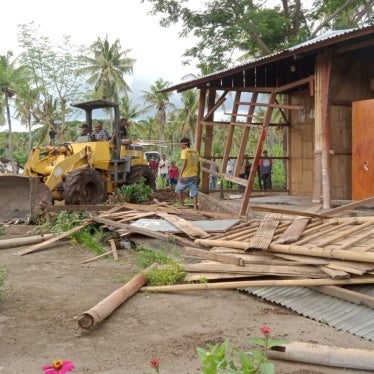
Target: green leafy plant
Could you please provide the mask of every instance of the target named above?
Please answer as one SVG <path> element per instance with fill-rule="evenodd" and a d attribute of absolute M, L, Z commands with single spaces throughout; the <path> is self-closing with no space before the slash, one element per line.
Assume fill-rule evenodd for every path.
<path fill-rule="evenodd" d="M 105 252 L 103 246 L 107 245 L 108 240 L 114 238 L 115 234 L 104 230 L 102 226 L 97 225 L 93 223 L 72 234 L 71 238 L 76 242 L 83 245 L 88 249 L 99 255 Z M 41 232 L 47 229 L 51 232 L 56 234 L 68 231 L 77 226 L 80 225 L 85 218 L 82 212 L 60 211 L 53 220 L 53 222 L 40 228 Z"/>
<path fill-rule="evenodd" d="M 5 235 L 6 233 L 6 231 L 4 227 L 0 227 L 0 235 Z"/>
<path fill-rule="evenodd" d="M 182 268 L 179 264 L 173 263 L 175 264 L 166 265 L 160 268 L 154 269 L 148 272 L 147 277 L 147 284 L 151 286 L 158 286 L 171 285 L 179 283 L 184 279 L 187 274 Z"/>
<path fill-rule="evenodd" d="M 136 248 L 136 261 L 137 265 L 143 268 L 147 268 L 154 263 L 159 263 L 161 267 L 149 271 L 147 275 L 147 281 L 148 285 L 155 286 L 170 285 L 179 283 L 184 279 L 187 273 L 183 271 L 183 270 L 179 263 L 177 262 L 176 255 L 172 256 L 165 250 L 152 250 L 141 246 Z"/>
<path fill-rule="evenodd" d="M 157 250 L 153 250 L 148 248 L 144 246 L 137 246 L 135 249 L 135 259 L 136 263 L 139 267 L 146 268 L 156 262 L 161 265 L 165 265 L 172 264 L 176 263 L 176 257 L 177 257 L 176 253 L 172 256 L 168 253 L 166 249 Z"/>
<path fill-rule="evenodd" d="M 262 337 L 249 338 L 247 341 L 254 346 L 253 351 L 245 352 L 236 347 L 229 349 L 229 340 L 225 340 L 222 344 L 208 345 L 208 349 L 197 347 L 197 351 L 201 364 L 201 370 L 203 374 L 231 373 L 236 374 L 275 374 L 275 367 L 273 363 L 268 360 L 267 353 L 268 349 L 275 346 L 287 344 L 289 342 L 284 339 L 272 339 L 270 336 L 271 330 L 269 326 L 265 325 L 260 328 L 263 335 Z"/>
<path fill-rule="evenodd" d="M 144 178 L 143 178 L 140 183 L 129 185 L 124 185 L 119 188 L 115 189 L 115 195 L 114 199 L 121 202 L 125 201 L 125 202 L 142 204 L 148 201 L 152 195 L 153 191 L 151 187 L 147 184 Z"/>

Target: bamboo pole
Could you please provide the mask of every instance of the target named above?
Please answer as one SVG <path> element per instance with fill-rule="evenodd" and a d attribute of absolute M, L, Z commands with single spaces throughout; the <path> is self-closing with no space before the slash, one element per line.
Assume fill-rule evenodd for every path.
<path fill-rule="evenodd" d="M 300 245 L 306 243 L 310 242 L 313 239 L 318 238 L 327 234 L 331 232 L 336 231 L 338 232 L 343 228 L 351 224 L 347 222 L 338 226 L 334 223 L 335 224 L 326 223 L 322 224 L 319 228 L 318 225 L 315 230 L 312 231 L 318 231 L 312 234 L 308 235 L 307 236 L 308 232 L 304 231 L 303 235 L 306 237 L 302 239 L 295 242 L 294 244 Z"/>
<path fill-rule="evenodd" d="M 249 242 L 236 241 L 232 240 L 225 240 L 217 239 L 219 240 L 201 239 L 195 239 L 194 243 L 199 245 L 206 246 L 211 246 L 211 247 L 215 246 L 233 248 L 245 250 L 250 249 Z"/>
<path fill-rule="evenodd" d="M 325 246 L 335 241 L 343 238 L 348 235 L 352 233 L 356 233 L 368 227 L 372 227 L 373 226 L 373 222 L 369 221 L 365 223 L 358 225 L 353 225 L 350 229 L 340 232 L 320 242 L 319 243 L 320 246 Z"/>
<path fill-rule="evenodd" d="M 22 246 L 36 244 L 42 242 L 51 238 L 55 235 L 53 234 L 46 234 L 42 235 L 39 235 L 27 237 L 16 238 L 6 239 L 0 240 L 0 249 L 5 249 Z"/>
<path fill-rule="evenodd" d="M 346 348 L 334 346 L 329 346 L 312 343 L 296 342 L 292 342 L 282 346 L 276 346 L 267 351 L 268 357 L 271 359 L 294 361 L 312 364 L 361 370 L 368 370 L 372 372 L 374 365 L 374 351 L 354 348 Z"/>
<path fill-rule="evenodd" d="M 202 291 L 211 290 L 234 289 L 240 288 L 261 287 L 274 287 L 307 286 L 305 287 L 314 286 L 339 285 L 366 284 L 374 284 L 374 276 L 368 276 L 366 277 L 360 277 L 340 280 L 330 279 L 297 279 L 275 280 L 266 280 L 244 281 L 217 283 L 193 284 L 185 284 L 165 286 L 152 286 L 142 287 L 139 291 L 146 292 L 168 292 L 191 291 L 204 290 Z"/>
<path fill-rule="evenodd" d="M 112 293 L 92 308 L 81 315 L 78 320 L 78 324 L 80 328 L 88 329 L 92 327 L 103 320 L 107 317 L 116 309 L 121 305 L 129 298 L 135 294 L 147 281 L 147 273 L 159 265 L 155 263 L 134 277 L 127 283 L 123 286 Z"/>
<path fill-rule="evenodd" d="M 319 247 L 312 247 L 310 248 L 297 245 L 287 245 L 271 243 L 267 251 L 269 252 L 297 254 L 302 255 L 320 257 L 327 258 L 331 258 L 343 260 L 349 260 L 353 261 L 374 263 L 374 252 L 361 252 L 345 250 L 335 249 L 330 249 Z"/>

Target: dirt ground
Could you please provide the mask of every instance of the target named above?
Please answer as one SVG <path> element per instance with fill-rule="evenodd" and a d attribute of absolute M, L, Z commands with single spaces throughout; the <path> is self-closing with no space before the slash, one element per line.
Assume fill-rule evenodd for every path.
<path fill-rule="evenodd" d="M 105 320 L 90 330 L 83 330 L 78 326 L 77 318 L 121 286 L 124 279 L 129 279 L 138 272 L 130 250 L 119 250 L 119 261 L 108 258 L 102 258 L 82 265 L 82 261 L 92 258 L 94 254 L 85 248 L 70 241 L 63 241 L 37 252 L 23 256 L 14 255 L 20 248 L 0 249 L 0 263 L 6 266 L 8 273 L 0 303 L 0 374 L 31 374 L 42 373 L 41 368 L 56 359 L 72 360 L 76 367 L 73 373 L 118 374 L 132 374 L 151 373 L 150 359 L 160 358 L 160 374 L 188 374 L 199 373 L 200 363 L 195 347 L 203 347 L 230 339 L 231 344 L 248 350 L 247 337 L 260 336 L 259 328 L 266 322 L 272 329 L 272 335 L 294 341 L 310 342 L 335 346 L 374 349 L 374 343 L 298 315 L 291 311 L 238 291 L 206 291 L 164 294 L 150 294 L 139 292 L 129 299 Z M 337 373 L 359 373 L 360 371 L 289 362 L 275 361 L 276 373 L 290 374 Z M 34 235 L 35 226 L 14 224 L 5 227 L 6 233 L 0 239 L 23 237 Z"/>

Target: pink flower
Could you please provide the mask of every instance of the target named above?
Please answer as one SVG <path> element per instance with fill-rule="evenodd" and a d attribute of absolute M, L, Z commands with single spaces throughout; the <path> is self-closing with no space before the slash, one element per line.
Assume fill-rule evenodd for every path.
<path fill-rule="evenodd" d="M 73 370 L 74 366 L 73 362 L 69 361 L 58 360 L 54 360 L 52 364 L 52 365 L 43 366 L 42 369 L 44 372 L 44 374 L 64 374 Z"/>
<path fill-rule="evenodd" d="M 265 325 L 263 325 L 260 329 L 263 335 L 268 336 L 269 336 L 271 332 L 271 328 L 269 326 Z"/>
<path fill-rule="evenodd" d="M 156 369 L 157 373 L 158 372 L 159 366 L 159 359 L 152 359 L 150 362 L 151 367 L 155 369 Z"/>

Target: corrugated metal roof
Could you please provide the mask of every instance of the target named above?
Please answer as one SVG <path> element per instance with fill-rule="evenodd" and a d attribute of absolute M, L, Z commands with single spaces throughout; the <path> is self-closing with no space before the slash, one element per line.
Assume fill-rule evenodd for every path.
<path fill-rule="evenodd" d="M 237 66 L 230 68 L 181 83 L 169 87 L 161 91 L 162 92 L 174 91 L 175 90 L 182 91 L 197 87 L 242 71 L 252 69 L 259 66 L 289 58 L 297 54 L 299 55 L 305 53 L 316 53 L 319 49 L 346 41 L 357 39 L 374 33 L 374 26 L 369 26 L 363 28 L 340 30 L 335 30 L 329 31 L 317 37 L 289 48 L 262 57 L 254 60 L 251 60 Z"/>
<path fill-rule="evenodd" d="M 331 296 L 325 295 L 305 287 L 266 287 L 262 288 L 249 288 L 240 290 L 286 307 L 304 316 L 326 324 L 340 330 L 342 330 L 358 336 L 367 340 L 374 341 L 374 310 L 368 307 L 351 303 Z M 355 288 L 368 295 L 374 295 L 374 286 L 361 286 Z"/>

